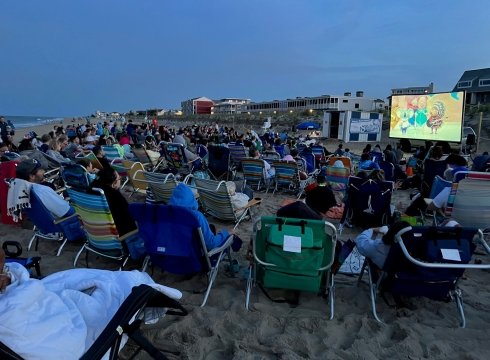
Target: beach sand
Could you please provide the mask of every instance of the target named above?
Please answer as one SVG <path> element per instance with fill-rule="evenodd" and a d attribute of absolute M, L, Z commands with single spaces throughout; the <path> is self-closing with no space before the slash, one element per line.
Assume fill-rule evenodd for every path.
<path fill-rule="evenodd" d="M 287 195 L 258 193 L 263 202 L 253 215 L 253 220 L 244 222 L 235 230 L 245 243 L 239 253 L 235 254 L 241 266 L 240 271 L 235 277 L 221 268 L 207 304 L 204 308 L 199 307 L 207 283 L 203 275 L 184 280 L 180 277 L 163 273 L 157 269 L 150 273 L 155 281 L 181 290 L 184 294 L 182 302 L 189 311 L 189 315 L 183 318 L 170 316 L 160 320 L 157 324 L 145 327 L 145 335 L 159 348 L 180 351 L 180 355 L 167 355 L 171 358 L 192 359 L 434 359 L 487 359 L 490 353 L 490 345 L 488 338 L 490 315 L 486 310 L 490 307 L 490 293 L 487 286 L 489 275 L 488 271 L 467 271 L 460 284 L 463 292 L 467 322 L 466 329 L 458 328 L 459 318 L 454 304 L 436 302 L 425 299 L 415 299 L 417 310 L 398 310 L 388 307 L 381 299 L 378 303 L 378 311 L 385 324 L 377 323 L 370 312 L 370 303 L 366 277 L 358 287 L 356 277 L 341 275 L 335 276 L 335 318 L 328 321 L 328 305 L 326 299 L 311 293 L 301 293 L 298 306 L 271 302 L 258 288 L 254 289 L 251 299 L 251 311 L 245 310 L 245 294 L 246 282 L 242 275 L 248 266 L 246 251 L 252 235 L 252 221 L 263 215 L 274 214 Z M 33 233 L 27 221 L 21 225 L 0 225 L 0 236 L 2 240 L 16 240 L 21 242 L 24 248 L 24 255 L 42 257 L 41 268 L 44 275 L 73 267 L 73 260 L 82 244 L 68 243 L 59 257 L 54 256 L 58 245 L 41 239 L 38 250 L 27 251 L 27 244 Z M 391 203 L 404 210 L 409 202 L 409 191 L 396 190 Z M 89 266 L 93 268 L 116 269 L 116 263 L 98 258 L 91 254 Z M 361 231 L 357 228 L 347 229 L 342 233 L 341 240 L 353 238 Z M 133 345 L 128 343 L 122 353 L 122 358 L 126 358 Z M 129 261 L 127 269 L 136 269 L 141 264 Z M 231 225 L 210 219 L 218 228 Z M 130 201 L 144 201 L 143 196 L 135 195 Z M 136 359 L 149 359 L 148 355 L 140 353 Z M 79 268 L 85 266 L 83 255 L 78 264 Z M 477 256 L 484 261 L 489 262 L 489 256 Z M 36 132 L 40 135 L 45 131 L 35 128 Z"/>

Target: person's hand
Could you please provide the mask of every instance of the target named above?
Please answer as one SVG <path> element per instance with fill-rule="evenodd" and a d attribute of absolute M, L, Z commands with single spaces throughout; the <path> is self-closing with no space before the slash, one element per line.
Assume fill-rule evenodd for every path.
<path fill-rule="evenodd" d="M 228 233 L 231 235 L 235 235 L 235 229 L 231 228 L 233 229 L 227 229 Z"/>

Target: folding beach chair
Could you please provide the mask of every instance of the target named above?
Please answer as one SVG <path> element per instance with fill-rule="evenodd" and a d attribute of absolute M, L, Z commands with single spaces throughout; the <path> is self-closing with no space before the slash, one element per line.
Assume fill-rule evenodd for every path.
<path fill-rule="evenodd" d="M 373 151 L 369 154 L 370 156 L 372 161 L 379 164 L 382 160 L 383 162 L 383 153 L 379 152 L 375 152 Z"/>
<path fill-rule="evenodd" d="M 306 164 L 307 173 L 310 174 L 315 172 L 317 168 L 316 166 L 316 162 L 315 155 L 312 153 L 310 148 L 306 148 L 300 155 L 304 160 Z"/>
<path fill-rule="evenodd" d="M 422 194 L 425 198 L 429 195 L 434 179 L 437 176 L 444 177 L 444 173 L 447 167 L 447 163 L 444 161 L 439 161 L 428 159 L 424 161 L 423 179 L 421 189 Z"/>
<path fill-rule="evenodd" d="M 334 315 L 334 281 L 331 267 L 334 261 L 334 255 L 337 238 L 336 228 L 330 223 L 320 220 L 305 220 L 273 217 L 269 216 L 261 219 L 254 224 L 255 239 L 252 244 L 253 258 L 250 274 L 247 284 L 246 303 L 246 308 L 249 309 L 250 297 L 253 286 L 258 285 L 264 288 L 273 289 L 286 289 L 328 294 L 331 320 Z"/>
<path fill-rule="evenodd" d="M 352 170 L 352 162 L 350 158 L 349 157 L 341 156 L 330 156 L 328 159 L 328 164 L 329 166 L 333 166 L 336 161 L 340 160 L 344 165 L 344 167 L 348 168 Z"/>
<path fill-rule="evenodd" d="M 208 284 L 201 307 L 205 305 L 217 274 L 221 260 L 226 254 L 231 264 L 230 247 L 234 236 L 230 236 L 220 247 L 207 251 L 198 218 L 194 212 L 184 207 L 158 204 L 143 204 L 131 203 L 129 207 L 129 211 L 137 222 L 148 254 L 143 271 L 145 271 L 148 261 L 153 265 L 165 271 L 176 274 L 188 274 L 207 273 Z"/>
<path fill-rule="evenodd" d="M 250 209 L 254 206 L 260 204 L 259 200 L 251 199 L 245 208 L 234 210 L 226 185 L 225 181 L 219 181 L 194 178 L 195 185 L 199 196 L 199 200 L 204 210 L 204 212 L 214 217 L 223 221 L 231 221 L 235 224 L 234 229 L 245 219 L 250 215 L 251 218 Z"/>
<path fill-rule="evenodd" d="M 285 157 L 286 153 L 286 146 L 288 145 L 282 144 L 278 145 L 275 145 L 273 146 L 275 151 L 278 153 L 281 159 Z"/>
<path fill-rule="evenodd" d="M 208 161 L 208 150 L 206 146 L 202 144 L 197 144 L 196 147 L 196 153 L 206 165 L 207 167 Z"/>
<path fill-rule="evenodd" d="M 142 163 L 138 162 L 134 162 L 129 160 L 123 160 L 122 163 L 127 172 L 127 176 L 129 183 L 133 188 L 132 193 L 131 191 L 130 197 L 134 195 L 136 192 L 140 193 L 145 194 L 148 186 L 144 173 L 145 169 Z"/>
<path fill-rule="evenodd" d="M 138 346 L 131 358 L 135 357 L 141 350 L 145 351 L 154 359 L 164 360 L 168 358 L 147 339 L 143 334 L 140 328 L 144 321 L 145 308 L 161 308 L 164 315 L 185 316 L 188 314 L 187 310 L 177 301 L 158 291 L 150 286 L 143 284 L 132 288 L 132 291 L 120 306 L 117 311 L 101 333 L 80 359 L 83 360 L 114 360 L 119 358 L 118 356 L 124 337 L 127 337 Z M 11 349 L 0 341 L 0 358 L 4 360 L 22 360 L 22 358 Z M 179 354 L 174 352 L 175 356 Z"/>
<path fill-rule="evenodd" d="M 327 166 L 325 168 L 325 179 L 327 183 L 333 191 L 337 191 L 345 194 L 348 186 L 350 174 L 350 168 L 346 167 L 341 167 Z"/>
<path fill-rule="evenodd" d="M 79 154 L 82 156 L 77 156 L 77 158 L 83 158 L 87 159 L 91 162 L 93 167 L 102 171 L 103 167 L 96 155 L 91 151 L 84 155 L 83 154 Z"/>
<path fill-rule="evenodd" d="M 366 180 L 355 176 L 350 176 L 347 192 L 347 200 L 339 228 L 340 234 L 347 221 L 350 225 L 358 225 L 365 229 L 366 228 L 380 226 L 388 223 L 391 216 L 391 210 L 390 206 L 393 189 L 393 182 L 389 181 L 376 182 L 370 179 Z"/>
<path fill-rule="evenodd" d="M 451 187 L 453 183 L 449 181 L 444 179 L 440 176 L 436 175 L 432 183 L 431 191 L 430 192 L 429 197 L 430 199 L 434 199 L 444 188 Z"/>
<path fill-rule="evenodd" d="M 224 146 L 218 145 L 212 145 L 208 147 L 208 171 L 212 177 L 216 180 L 228 180 L 230 172 L 230 149 Z"/>
<path fill-rule="evenodd" d="M 133 146 L 132 150 L 137 160 L 144 165 L 146 169 L 150 171 L 155 172 L 163 165 L 165 161 L 165 157 L 161 157 L 157 160 L 152 160 L 152 159 L 148 154 L 145 147 L 143 145 Z"/>
<path fill-rule="evenodd" d="M 117 159 L 120 160 L 121 160 L 125 157 L 121 157 L 121 156 L 117 148 L 113 146 L 109 146 L 105 145 L 103 146 L 101 146 L 106 158 L 111 162 Z"/>
<path fill-rule="evenodd" d="M 190 162 L 187 160 L 183 145 L 178 143 L 168 143 L 162 142 L 161 146 L 163 150 L 165 159 L 169 168 L 174 172 L 183 174 L 187 175 L 193 172 L 194 169 L 199 167 L 202 162 L 200 158 L 199 158 L 192 162 Z"/>
<path fill-rule="evenodd" d="M 42 277 L 40 266 L 40 261 L 42 259 L 38 256 L 32 257 L 21 257 L 23 250 L 21 244 L 17 241 L 4 241 L 2 245 L 2 249 L 4 250 L 6 256 L 5 263 L 11 263 L 13 262 L 18 263 L 25 267 L 29 272 L 31 277 L 40 278 Z M 35 275 L 33 274 L 33 270 L 35 271 Z"/>
<path fill-rule="evenodd" d="M 172 196 L 173 191 L 177 185 L 177 181 L 175 176 L 172 173 L 166 174 L 150 172 L 143 172 L 137 171 L 135 175 L 139 177 L 143 174 L 148 187 L 151 191 L 153 197 L 153 201 L 159 203 L 167 204 Z"/>
<path fill-rule="evenodd" d="M 232 165 L 234 171 L 239 170 L 241 170 L 241 161 L 249 157 L 248 151 L 247 150 L 243 144 L 228 143 L 228 147 L 230 151 L 230 155 L 231 167 Z"/>
<path fill-rule="evenodd" d="M 314 145 L 310 147 L 310 149 L 312 153 L 315 157 L 315 161 L 319 166 L 325 163 L 326 161 L 326 156 L 324 147 L 319 145 Z"/>
<path fill-rule="evenodd" d="M 376 301 L 378 293 L 384 292 L 392 294 L 394 298 L 404 297 L 426 297 L 433 300 L 448 302 L 452 299 L 455 300 L 461 320 L 460 327 L 465 327 L 465 318 L 462 299 L 462 291 L 458 287 L 458 281 L 463 275 L 465 269 L 490 269 L 490 264 L 470 264 L 475 247 L 474 238 L 482 245 L 486 252 L 490 254 L 490 248 L 484 240 L 482 232 L 475 228 L 447 227 L 442 228 L 430 227 L 407 227 L 399 232 L 395 237 L 395 243 L 391 247 L 382 269 L 378 268 L 375 264 L 367 259 L 362 269 L 367 268 L 370 291 L 371 303 L 373 315 L 377 321 L 381 322 L 376 310 Z M 361 271 L 360 281 L 364 271 Z"/>
<path fill-rule="evenodd" d="M 451 217 L 456 196 L 458 192 L 459 184 L 462 179 L 468 179 L 486 181 L 490 181 L 490 173 L 467 171 L 462 172 L 457 172 L 454 176 L 454 180 L 451 187 L 451 191 L 448 199 L 447 204 L 444 215 L 447 217 Z M 483 198 L 476 204 L 479 204 L 487 199 Z"/>
<path fill-rule="evenodd" d="M 281 156 L 280 155 L 277 151 L 273 150 L 266 150 L 261 154 L 261 158 L 266 161 L 270 164 L 272 164 L 272 162 L 277 160 L 281 160 Z"/>
<path fill-rule="evenodd" d="M 286 189 L 289 191 L 297 191 L 299 188 L 300 179 L 299 178 L 299 171 L 297 163 L 295 161 L 277 160 L 271 163 L 275 170 L 274 182 L 275 186 L 274 187 L 273 194 L 280 189 Z"/>
<path fill-rule="evenodd" d="M 32 222 L 34 225 L 34 233 L 29 242 L 28 246 L 28 250 L 30 250 L 33 243 L 35 240 L 35 250 L 38 250 L 39 239 L 54 241 L 60 242 L 56 255 L 59 256 L 63 248 L 68 241 L 85 240 L 85 234 L 83 230 L 79 219 L 76 213 L 71 214 L 62 218 L 55 219 L 49 210 L 44 205 L 35 192 L 31 190 L 30 195 L 30 201 L 31 207 L 23 209 L 24 212 Z"/>
<path fill-rule="evenodd" d="M 265 166 L 263 160 L 259 159 L 248 158 L 242 160 L 242 169 L 244 178 L 250 186 L 256 185 L 257 190 L 261 189 L 262 185 L 266 186 L 268 191 L 268 186 L 269 184 L 265 176 Z"/>
<path fill-rule="evenodd" d="M 384 177 L 386 181 L 395 181 L 395 168 L 393 164 L 388 162 L 384 160 L 383 160 L 378 163 L 378 164 L 381 170 L 383 170 L 384 174 Z"/>
<path fill-rule="evenodd" d="M 90 182 L 87 171 L 82 165 L 76 164 L 71 164 L 69 165 L 64 165 L 61 169 L 60 174 L 66 186 L 77 188 L 90 188 Z"/>
<path fill-rule="evenodd" d="M 80 189 L 68 188 L 67 191 L 70 198 L 70 202 L 75 209 L 82 222 L 86 235 L 86 241 L 76 255 L 74 262 L 75 268 L 79 257 L 85 249 L 86 255 L 86 265 L 88 268 L 88 256 L 89 252 L 118 261 L 122 269 L 127 261 L 129 256 L 136 259 L 140 256 L 143 251 L 138 245 L 139 235 L 137 230 L 132 231 L 122 236 L 119 235 L 103 190 L 97 188 L 89 189 Z"/>
<path fill-rule="evenodd" d="M 460 225 L 476 227 L 486 233 L 490 228 L 490 181 L 488 180 L 465 178 L 459 182 L 456 195 L 452 207 L 451 218 L 457 221 Z"/>

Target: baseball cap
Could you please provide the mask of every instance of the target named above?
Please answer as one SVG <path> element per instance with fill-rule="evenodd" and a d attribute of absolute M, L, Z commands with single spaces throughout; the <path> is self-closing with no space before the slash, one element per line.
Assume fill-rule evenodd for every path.
<path fill-rule="evenodd" d="M 29 176 L 35 174 L 38 169 L 42 167 L 41 166 L 40 162 L 34 159 L 28 159 L 21 162 L 17 165 L 16 173 L 16 177 L 25 180 L 29 180 Z"/>

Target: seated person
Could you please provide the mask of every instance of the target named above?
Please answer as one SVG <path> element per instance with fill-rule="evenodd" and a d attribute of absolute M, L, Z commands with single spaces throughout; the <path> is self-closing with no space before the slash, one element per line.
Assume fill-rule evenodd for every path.
<path fill-rule="evenodd" d="M 97 158 L 100 163 L 104 169 L 111 169 L 110 161 L 105 157 L 105 154 L 101 146 L 94 146 L 92 150 L 92 151 Z"/>
<path fill-rule="evenodd" d="M 305 201 L 308 206 L 318 212 L 322 214 L 326 214 L 331 208 L 337 205 L 337 201 L 336 200 L 333 192 L 327 185 L 325 177 L 321 175 L 317 176 L 317 186 L 313 187 L 311 190 L 307 191 Z"/>
<path fill-rule="evenodd" d="M 270 179 L 274 177 L 275 175 L 275 169 L 266 161 L 262 159 L 262 160 L 264 164 L 264 175 L 266 179 Z M 261 159 L 261 155 L 259 151 L 255 149 L 251 149 L 251 154 L 254 159 Z"/>
<path fill-rule="evenodd" d="M 44 171 L 41 167 L 40 163 L 35 160 L 29 159 L 19 163 L 16 170 L 16 178 L 29 182 L 17 185 L 18 186 L 26 186 L 26 191 L 33 191 L 52 215 L 56 219 L 65 217 L 75 213 L 75 210 L 58 194 L 49 186 L 43 185 L 44 177 Z M 9 209 L 13 208 L 13 210 L 22 208 L 22 203 L 29 200 L 19 196 L 17 199 L 12 198 L 8 205 Z"/>
<path fill-rule="evenodd" d="M 359 170 L 372 170 L 376 169 L 378 170 L 380 169 L 379 165 L 371 160 L 370 157 L 369 153 L 364 153 L 361 155 L 361 159 L 359 163 Z"/>
<path fill-rule="evenodd" d="M 490 156 L 488 152 L 489 151 L 485 151 L 480 155 L 476 156 L 473 160 L 472 171 L 477 171 L 482 172 L 486 171 L 489 166 Z"/>
<path fill-rule="evenodd" d="M 79 159 L 76 163 L 84 167 L 88 174 L 88 178 L 90 183 L 91 183 L 96 179 L 96 175 L 99 170 L 99 169 L 94 168 L 92 162 L 91 164 L 90 160 L 83 158 Z"/>
<path fill-rule="evenodd" d="M 15 262 L 5 263 L 5 252 L 0 247 L 0 269 L 4 270 L 0 275 L 0 300 L 2 304 L 0 315 L 0 322 L 2 329 L 2 342 L 24 359 L 78 359 L 90 348 L 113 317 L 123 301 L 128 297 L 135 285 L 146 284 L 174 299 L 179 299 L 182 295 L 180 291 L 157 284 L 145 272 L 133 271 L 113 271 L 90 269 L 73 269 L 54 273 L 40 280 L 30 278 L 27 269 Z M 145 317 L 146 321 L 158 320 L 162 313 L 156 313 L 154 317 Z M 121 348 L 127 340 L 124 336 Z"/>
<path fill-rule="evenodd" d="M 49 147 L 47 151 L 44 151 L 47 155 L 55 160 L 59 163 L 64 164 L 71 163 L 70 159 L 64 157 L 60 152 L 61 148 L 61 144 L 59 140 L 57 139 L 51 139 L 49 143 Z"/>
<path fill-rule="evenodd" d="M 128 211 L 128 203 L 119 190 L 120 186 L 120 176 L 113 168 L 104 168 L 98 172 L 96 178 L 92 184 L 92 188 L 99 188 L 104 191 L 114 222 L 118 232 L 119 236 L 122 236 L 137 229 L 136 223 Z"/>
<path fill-rule="evenodd" d="M 232 181 L 227 181 L 226 184 L 227 189 L 228 193 L 230 196 L 231 203 L 237 217 L 241 217 L 246 210 L 247 209 L 244 209 L 247 205 L 250 199 L 246 194 L 240 192 L 236 192 L 236 184 Z M 237 210 L 240 210 L 240 211 L 237 212 Z"/>
<path fill-rule="evenodd" d="M 183 183 L 179 183 L 173 192 L 170 200 L 169 201 L 169 205 L 180 206 L 184 207 L 192 211 L 197 217 L 202 230 L 204 240 L 208 251 L 221 246 L 233 232 L 225 229 L 216 234 L 213 232 L 207 220 L 203 214 L 198 211 L 198 204 L 192 191 L 188 186 Z"/>

